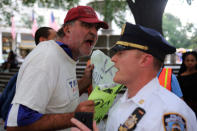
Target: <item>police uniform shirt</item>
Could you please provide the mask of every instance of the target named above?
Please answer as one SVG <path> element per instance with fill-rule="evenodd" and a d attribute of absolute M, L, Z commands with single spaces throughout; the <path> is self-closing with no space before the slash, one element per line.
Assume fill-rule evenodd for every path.
<path fill-rule="evenodd" d="M 195 115 L 193 111 L 187 106 L 185 102 L 172 93 L 160 86 L 158 79 L 159 78 L 155 78 L 152 80 L 139 91 L 134 97 L 130 98 L 128 98 L 127 90 L 125 93 L 114 106 L 110 109 L 107 123 L 106 127 L 106 131 L 118 131 L 118 130 L 122 124 L 123 125 L 128 118 L 134 111 L 137 107 L 140 107 L 145 110 L 145 114 L 142 117 L 140 121 L 136 124 L 135 131 L 163 131 L 176 129 L 182 131 L 182 130 L 193 131 L 197 131 L 197 124 Z M 137 121 L 137 117 L 133 121 Z M 129 123 L 133 124 L 132 122 Z"/>

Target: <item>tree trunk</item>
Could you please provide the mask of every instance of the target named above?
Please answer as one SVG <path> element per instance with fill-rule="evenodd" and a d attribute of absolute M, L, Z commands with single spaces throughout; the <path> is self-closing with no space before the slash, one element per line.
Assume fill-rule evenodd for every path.
<path fill-rule="evenodd" d="M 127 2 L 132 13 L 134 17 L 136 24 L 139 24 L 146 27 L 152 28 L 158 31 L 163 35 L 162 28 L 162 18 L 164 11 L 165 8 L 168 1 L 169 0 L 135 0 L 135 2 L 132 1 L 134 0 L 127 0 Z"/>

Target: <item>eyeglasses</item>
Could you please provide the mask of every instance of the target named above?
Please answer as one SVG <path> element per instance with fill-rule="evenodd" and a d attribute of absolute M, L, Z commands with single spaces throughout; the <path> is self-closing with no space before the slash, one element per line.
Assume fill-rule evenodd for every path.
<path fill-rule="evenodd" d="M 89 29 L 95 27 L 97 31 L 100 29 L 100 25 L 97 23 L 90 23 L 82 22 L 81 20 L 81 25 L 84 27 Z"/>

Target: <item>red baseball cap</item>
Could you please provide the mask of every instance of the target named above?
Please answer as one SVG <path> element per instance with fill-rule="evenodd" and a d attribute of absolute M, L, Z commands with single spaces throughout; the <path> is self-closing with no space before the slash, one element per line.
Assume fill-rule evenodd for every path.
<path fill-rule="evenodd" d="M 88 23 L 99 23 L 100 27 L 106 29 L 108 29 L 108 24 L 106 22 L 99 20 L 93 8 L 88 6 L 76 6 L 78 7 L 71 8 L 68 12 L 64 20 L 64 24 L 65 23 L 69 21 L 77 19 L 78 20 Z"/>

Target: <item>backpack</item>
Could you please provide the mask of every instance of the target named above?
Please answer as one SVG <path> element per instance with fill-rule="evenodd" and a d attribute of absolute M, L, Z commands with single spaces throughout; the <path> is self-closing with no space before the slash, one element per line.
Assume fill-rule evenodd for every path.
<path fill-rule="evenodd" d="M 10 105 L 12 101 L 15 94 L 16 87 L 16 83 L 18 74 L 18 71 L 9 81 L 0 97 L 0 118 L 3 118 L 4 122 L 6 120 Z"/>

